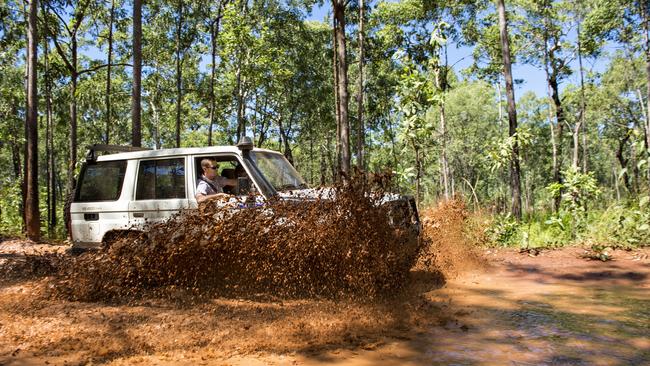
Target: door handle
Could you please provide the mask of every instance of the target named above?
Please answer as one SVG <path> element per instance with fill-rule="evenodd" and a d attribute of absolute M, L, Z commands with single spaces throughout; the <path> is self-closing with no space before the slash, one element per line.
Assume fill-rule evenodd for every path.
<path fill-rule="evenodd" d="M 133 213 L 133 217 L 139 218 L 143 218 L 144 217 L 144 213 L 142 212 L 135 212 L 137 213 Z"/>
<path fill-rule="evenodd" d="M 87 221 L 97 221 L 99 218 L 98 213 L 85 213 L 84 216 L 84 220 Z"/>

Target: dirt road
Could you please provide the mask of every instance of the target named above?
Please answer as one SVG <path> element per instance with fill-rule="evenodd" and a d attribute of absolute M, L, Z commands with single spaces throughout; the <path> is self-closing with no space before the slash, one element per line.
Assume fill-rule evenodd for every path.
<path fill-rule="evenodd" d="M 246 298 L 215 298 L 191 304 L 181 301 L 185 294 L 178 292 L 178 301 L 147 299 L 125 304 L 71 302 L 46 298 L 48 278 L 0 279 L 0 365 L 152 364 L 159 365 L 378 365 L 650 365 L 650 249 L 632 252 L 616 251 L 611 262 L 584 260 L 582 248 L 567 248 L 532 256 L 510 250 L 484 250 L 489 268 L 467 272 L 453 279 L 441 279 L 439 275 L 423 272 L 412 272 L 408 288 L 391 300 L 367 303 L 356 300 L 284 300 L 268 294 L 252 295 Z M 26 247 L 19 242 L 0 242 L 0 262 L 9 260 Z"/>

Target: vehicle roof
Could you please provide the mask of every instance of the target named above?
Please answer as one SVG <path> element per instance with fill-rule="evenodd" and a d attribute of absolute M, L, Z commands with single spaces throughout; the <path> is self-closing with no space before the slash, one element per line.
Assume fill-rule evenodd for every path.
<path fill-rule="evenodd" d="M 174 148 L 153 150 L 147 150 L 100 155 L 97 157 L 97 161 L 106 161 L 125 160 L 147 158 L 151 158 L 171 156 L 199 155 L 206 154 L 233 153 L 241 156 L 241 151 L 235 146 L 210 146 L 207 147 Z M 254 148 L 252 152 L 263 152 L 278 153 L 277 151 L 258 148 Z"/>

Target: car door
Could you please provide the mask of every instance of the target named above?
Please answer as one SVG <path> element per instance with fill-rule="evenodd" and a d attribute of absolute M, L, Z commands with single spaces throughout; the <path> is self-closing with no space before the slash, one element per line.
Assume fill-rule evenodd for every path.
<path fill-rule="evenodd" d="M 71 231 L 72 238 L 74 245 L 98 244 L 102 239 L 104 233 L 111 228 L 123 226 L 126 224 L 126 215 L 128 198 L 122 194 L 125 180 L 128 181 L 127 166 L 127 160 L 119 160 L 115 161 L 102 161 L 83 165 L 76 190 L 74 199 L 70 207 Z"/>
<path fill-rule="evenodd" d="M 186 183 L 187 159 L 184 155 L 179 157 L 169 157 L 153 159 L 139 159 L 136 180 L 136 187 L 133 194 L 133 198 L 129 205 L 129 216 L 130 224 L 134 227 L 141 227 L 149 223 L 164 221 L 181 210 L 189 207 L 188 198 L 188 188 Z"/>
<path fill-rule="evenodd" d="M 193 183 L 190 190 L 191 194 L 189 202 L 191 208 L 197 208 L 198 206 L 195 196 L 196 192 L 196 187 L 198 180 L 202 173 L 201 164 L 201 160 L 205 158 L 213 159 L 218 166 L 217 175 L 231 179 L 248 178 L 250 186 L 247 188 L 253 192 L 260 192 L 258 184 L 255 180 L 251 179 L 249 169 L 238 155 L 230 153 L 217 153 L 215 154 L 203 154 L 191 156 L 189 160 L 193 165 L 191 172 L 187 173 L 193 175 L 189 181 Z M 236 196 L 243 202 L 248 194 L 248 190 L 244 192 L 232 191 L 224 188 L 224 193 L 228 193 Z M 264 197 L 256 193 L 254 201 L 260 203 L 264 201 Z"/>

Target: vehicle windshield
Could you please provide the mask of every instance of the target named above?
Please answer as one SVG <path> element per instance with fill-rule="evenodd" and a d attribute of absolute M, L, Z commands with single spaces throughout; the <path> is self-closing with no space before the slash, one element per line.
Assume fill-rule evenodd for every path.
<path fill-rule="evenodd" d="M 277 191 L 283 191 L 288 190 L 308 188 L 307 184 L 295 169 L 283 155 L 278 153 L 256 151 L 251 153 L 252 159 L 265 177 Z"/>

